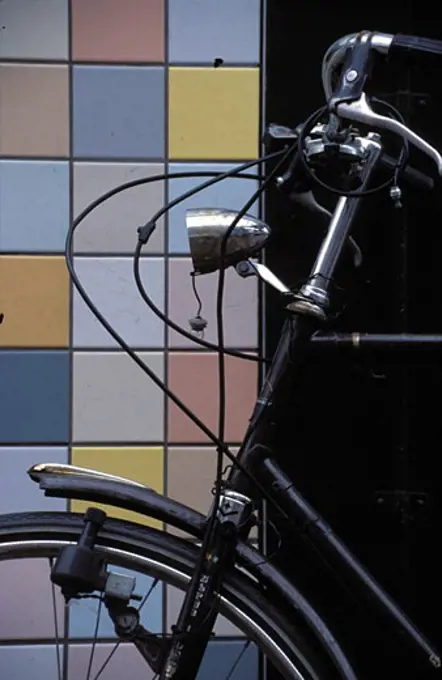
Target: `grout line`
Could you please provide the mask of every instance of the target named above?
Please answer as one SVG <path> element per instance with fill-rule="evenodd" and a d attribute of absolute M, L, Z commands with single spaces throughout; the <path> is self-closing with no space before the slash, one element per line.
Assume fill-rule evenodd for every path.
<path fill-rule="evenodd" d="M 6 57 L 0 58 L 0 65 L 12 66 L 16 65 L 33 67 L 38 66 L 46 66 L 69 67 L 70 63 L 74 68 L 125 68 L 144 69 L 148 68 L 159 69 L 166 69 L 168 66 L 173 68 L 214 69 L 214 65 L 213 61 L 175 61 L 167 62 L 167 56 L 164 62 L 160 60 L 148 60 L 130 61 L 120 60 L 116 61 L 98 60 L 83 60 L 79 59 L 73 60 L 70 56 L 66 59 L 60 58 Z M 235 62 L 228 62 L 226 60 L 219 70 L 234 69 L 254 69 L 259 68 L 259 63 L 253 61 Z"/>
<path fill-rule="evenodd" d="M 127 439 L 118 441 L 107 440 L 103 441 L 77 440 L 73 439 L 72 441 L 56 442 L 42 442 L 16 441 L 12 442 L 6 441 L 0 441 L 0 447 L 34 448 L 35 447 L 66 447 L 72 442 L 72 448 L 84 447 L 85 448 L 102 448 L 106 447 L 113 448 L 164 448 L 165 445 L 164 440 L 155 442 L 148 442 L 144 439 L 140 441 L 128 441 Z M 205 448 L 212 449 L 215 453 L 215 446 L 209 440 L 206 442 L 196 442 L 192 443 L 186 442 L 170 442 L 170 448 Z M 233 448 L 238 447 L 241 443 L 238 442 L 234 443 L 227 443 L 228 447 Z"/>
<path fill-rule="evenodd" d="M 166 67 L 164 75 L 165 79 L 164 94 L 164 140 L 165 174 L 169 173 L 169 56 L 169 2 L 164 2 L 164 53 Z M 168 438 L 169 404 L 168 397 L 163 392 L 164 416 L 163 430 L 164 435 L 163 474 L 163 495 L 168 496 L 169 452 Z M 164 277 L 165 287 L 164 312 L 168 317 L 169 309 L 169 237 L 170 211 L 164 215 L 163 245 L 165 257 L 164 262 Z M 167 324 L 163 324 L 164 328 L 164 383 L 167 388 L 169 381 L 168 377 L 169 371 L 168 350 L 169 336 Z M 164 584 L 162 595 L 162 604 L 163 608 L 162 617 L 163 632 L 168 633 L 168 586 Z M 164 202 L 167 206 L 169 199 L 169 180 L 164 181 Z M 161 527 L 167 531 L 165 522 Z"/>
<path fill-rule="evenodd" d="M 74 218 L 74 191 L 73 144 L 73 131 L 74 127 L 73 114 L 73 78 L 72 55 L 72 1 L 68 0 L 68 58 L 69 62 L 68 69 L 68 93 L 69 139 L 69 224 L 71 226 Z M 74 396 L 74 362 L 73 339 L 73 284 L 69 277 L 69 391 L 69 397 L 68 401 L 69 415 L 69 426 L 68 463 L 72 465 L 73 420 Z M 69 661 L 69 638 L 70 612 L 69 607 L 65 605 L 63 610 L 64 616 L 63 657 L 62 664 L 64 677 L 68 677 Z M 72 501 L 67 498 L 67 510 L 72 511 Z"/>
<path fill-rule="evenodd" d="M 57 156 L 41 154 L 37 156 L 31 155 L 4 155 L 0 154 L 0 161 L 7 161 L 36 162 L 40 163 L 47 162 L 68 162 L 72 159 L 75 165 L 83 163 L 94 164 L 112 164 L 149 166 L 150 165 L 164 165 L 167 158 L 143 156 L 138 157 L 122 156 Z M 259 159 L 257 157 L 239 158 L 168 158 L 169 165 L 173 166 L 186 164 L 205 165 L 239 165 L 243 163 L 249 162 Z M 243 172 L 251 173 L 255 172 L 257 167 L 254 166 Z M 201 177 L 201 182 L 208 178 Z"/>

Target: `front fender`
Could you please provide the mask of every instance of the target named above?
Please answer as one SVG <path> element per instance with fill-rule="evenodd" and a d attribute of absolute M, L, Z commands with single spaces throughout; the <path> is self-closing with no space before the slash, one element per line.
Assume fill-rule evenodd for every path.
<path fill-rule="evenodd" d="M 35 465 L 28 470 L 28 474 L 44 491 L 46 496 L 76 499 L 105 504 L 130 510 L 166 523 L 182 530 L 194 537 L 202 539 L 207 520 L 205 516 L 192 509 L 162 495 L 150 488 L 128 479 L 74 466 L 54 463 L 44 463 Z M 237 560 L 249 576 L 261 583 L 263 587 L 279 594 L 294 611 L 294 619 L 308 629 L 316 638 L 344 680 L 357 680 L 355 673 L 338 642 L 319 614 L 310 604 L 297 588 L 274 566 L 263 558 L 262 554 L 244 542 L 239 542 L 237 546 Z"/>

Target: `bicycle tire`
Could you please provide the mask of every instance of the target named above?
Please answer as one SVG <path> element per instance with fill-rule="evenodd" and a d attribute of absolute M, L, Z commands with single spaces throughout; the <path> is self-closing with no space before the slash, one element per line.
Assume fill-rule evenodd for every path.
<path fill-rule="evenodd" d="M 257 584 L 237 568 L 227 576 L 219 600 L 219 612 L 252 639 L 286 680 L 329 680 L 336 678 L 335 670 L 311 648 L 304 634 L 280 613 Z M 145 569 L 150 565 L 150 572 L 167 574 L 166 582 L 184 590 L 194 570 L 199 548 L 189 541 L 152 528 L 120 520 L 108 518 L 100 532 L 96 546 L 97 550 L 111 556 L 115 564 L 122 561 L 122 556 Z M 55 555 L 66 544 L 76 542 L 83 528 L 83 515 L 71 513 L 35 512 L 0 516 L 0 560 Z"/>

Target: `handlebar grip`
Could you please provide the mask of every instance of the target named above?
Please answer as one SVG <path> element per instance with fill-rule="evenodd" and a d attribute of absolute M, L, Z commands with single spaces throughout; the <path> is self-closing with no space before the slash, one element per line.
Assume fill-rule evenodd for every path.
<path fill-rule="evenodd" d="M 438 40 L 403 34 L 398 34 L 394 36 L 392 43 L 391 49 L 397 48 L 397 49 L 416 52 L 423 52 L 442 56 L 442 41 Z"/>
<path fill-rule="evenodd" d="M 418 170 L 410 166 L 406 166 L 402 172 L 402 177 L 409 182 L 409 183 L 426 190 L 433 190 L 435 185 L 434 179 Z M 384 153 L 380 160 L 381 164 L 392 170 L 396 167 L 397 160 L 390 156 Z"/>

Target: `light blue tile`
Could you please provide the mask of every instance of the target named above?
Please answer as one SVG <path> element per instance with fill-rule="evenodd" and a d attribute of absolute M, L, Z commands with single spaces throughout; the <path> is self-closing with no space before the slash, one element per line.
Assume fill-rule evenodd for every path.
<path fill-rule="evenodd" d="M 45 462 L 68 463 L 68 447 L 53 447 L 49 446 L 33 447 L 18 447 L 0 447 L 0 465 L 2 472 L 0 479 L 0 513 L 6 513 L 26 511 L 48 510 L 65 510 L 67 503 L 66 499 L 47 498 L 37 484 L 29 478 L 27 471 L 33 464 Z"/>
<path fill-rule="evenodd" d="M 2 0 L 0 10 L 0 58 L 39 59 L 67 59 L 68 53 L 68 0 Z"/>
<path fill-rule="evenodd" d="M 75 66 L 73 74 L 74 156 L 94 158 L 100 157 L 156 159 L 163 158 L 165 153 L 164 80 L 165 76 L 163 67 L 127 67 Z"/>
<path fill-rule="evenodd" d="M 133 644 L 121 644 L 114 654 L 115 643 L 99 643 L 94 648 L 93 660 L 90 677 L 105 680 L 157 680 L 158 677 L 149 667 Z M 88 671 L 92 648 L 91 644 L 70 645 L 68 659 L 68 680 L 82 680 L 88 678 Z M 106 662 L 105 670 L 101 673 L 101 669 Z M 27 677 L 20 680 L 28 680 Z"/>
<path fill-rule="evenodd" d="M 39 678 L 46 680 L 58 680 L 59 676 L 57 665 L 56 645 L 17 645 L 15 646 L 0 646 L 0 669 L 2 674 L 6 671 L 6 675 L 0 677 L 10 680 L 33 680 Z M 60 649 L 60 655 L 62 660 L 62 649 Z"/>
<path fill-rule="evenodd" d="M 116 566 L 110 565 L 107 571 L 125 574 L 136 578 L 135 594 L 145 597 L 150 590 L 149 596 L 141 611 L 140 621 L 144 627 L 153 633 L 161 633 L 163 629 L 162 622 L 162 613 L 163 583 L 158 581 L 151 591 L 154 581 L 151 577 Z M 74 638 L 93 638 L 95 631 L 99 606 L 99 600 L 87 598 L 79 600 L 71 600 L 69 607 L 69 635 Z M 116 637 L 113 623 L 104 604 L 101 609 L 98 633 L 98 638 L 111 638 Z M 132 600 L 131 605 L 138 608 L 140 603 Z"/>
<path fill-rule="evenodd" d="M 63 252 L 69 221 L 69 166 L 66 162 L 12 161 L 0 161 L 0 252 Z"/>
<path fill-rule="evenodd" d="M 92 300 L 106 318 L 127 343 L 136 348 L 164 348 L 164 324 L 147 306 L 139 295 L 133 276 L 133 259 L 128 257 L 118 257 L 88 258 L 76 257 L 75 264 L 79 277 Z M 89 310 L 79 295 L 74 293 L 74 346 L 83 348 L 96 347 L 113 347 L 117 346 L 114 340 L 104 329 Z M 148 293 L 157 307 L 164 311 L 165 290 L 164 258 L 143 258 L 140 263 L 141 277 Z"/>
<path fill-rule="evenodd" d="M 226 208 L 234 210 L 240 210 L 258 188 L 257 181 L 236 178 L 228 178 L 205 189 L 171 209 L 169 213 L 169 252 L 173 254 L 189 254 L 189 248 L 185 220 L 185 213 L 188 208 L 209 207 Z M 208 171 L 216 173 L 223 173 L 233 169 L 234 165 L 218 163 L 211 164 L 199 163 L 170 163 L 169 172 L 189 172 Z M 169 181 L 169 200 L 172 200 L 211 178 L 205 177 L 191 179 L 173 179 Z M 258 203 L 255 203 L 247 212 L 252 215 L 258 216 Z M 253 169 L 249 172 L 253 173 Z"/>
<path fill-rule="evenodd" d="M 232 680 L 259 680 L 259 658 L 257 648 L 252 644 L 248 645 L 243 654 L 241 653 L 248 641 L 214 641 L 209 644 L 196 680 L 223 680 L 228 677 Z M 238 663 L 231 674 L 232 669 L 238 659 Z"/>
<path fill-rule="evenodd" d="M 191 0 L 169 0 L 169 58 L 171 62 L 186 63 L 212 63 L 215 58 L 221 58 L 227 63 L 258 63 L 260 51 L 260 22 L 261 0 Z"/>
<path fill-rule="evenodd" d="M 13 351 L 5 350 L 0 352 L 0 440 L 3 444 L 50 443 L 61 443 L 69 441 L 69 394 L 70 390 L 69 355 L 67 351 Z"/>

